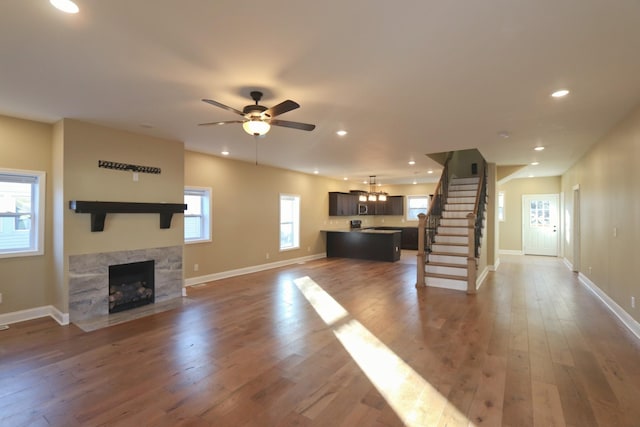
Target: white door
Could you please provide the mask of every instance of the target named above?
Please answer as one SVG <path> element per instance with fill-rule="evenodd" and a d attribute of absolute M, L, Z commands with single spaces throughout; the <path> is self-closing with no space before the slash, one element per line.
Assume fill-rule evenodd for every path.
<path fill-rule="evenodd" d="M 523 252 L 527 255 L 537 255 L 558 256 L 559 217 L 558 212 L 558 202 L 559 198 L 557 194 L 551 194 L 547 195 L 523 195 Z"/>

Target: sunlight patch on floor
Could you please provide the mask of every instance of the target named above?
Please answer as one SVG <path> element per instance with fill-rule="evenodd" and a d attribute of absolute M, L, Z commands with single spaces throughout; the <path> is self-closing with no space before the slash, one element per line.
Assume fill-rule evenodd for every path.
<path fill-rule="evenodd" d="M 358 321 L 349 317 L 349 313 L 319 285 L 307 276 L 293 280 L 295 284 L 319 315 L 331 329 L 343 346 L 400 418 L 408 426 L 431 426 L 437 424 L 448 402 L 439 392 Z M 460 418 L 465 418 L 460 414 Z"/>

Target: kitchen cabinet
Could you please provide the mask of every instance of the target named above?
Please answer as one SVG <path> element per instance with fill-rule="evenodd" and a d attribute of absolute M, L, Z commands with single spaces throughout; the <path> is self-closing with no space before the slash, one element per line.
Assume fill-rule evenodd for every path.
<path fill-rule="evenodd" d="M 381 230 L 365 229 L 363 230 L 340 231 L 338 230 L 323 230 L 326 234 L 326 243 L 327 257 L 334 257 L 351 258 L 381 261 L 394 262 L 399 260 L 401 255 L 401 230 Z"/>
<path fill-rule="evenodd" d="M 386 203 L 386 215 L 395 215 L 399 216 L 404 215 L 404 196 L 388 196 Z"/>
<path fill-rule="evenodd" d="M 357 196 L 349 193 L 333 192 L 329 192 L 329 216 L 354 216 L 358 214 L 357 200 Z"/>

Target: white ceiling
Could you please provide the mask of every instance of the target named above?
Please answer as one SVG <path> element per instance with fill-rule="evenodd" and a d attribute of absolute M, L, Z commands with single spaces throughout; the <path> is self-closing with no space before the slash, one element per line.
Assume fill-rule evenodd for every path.
<path fill-rule="evenodd" d="M 426 170 L 439 168 L 424 154 L 477 147 L 488 161 L 501 165 L 527 164 L 539 160 L 539 166 L 527 166 L 516 176 L 549 176 L 561 174 L 640 101 L 640 2 L 636 0 L 421 0 L 400 2 L 352 0 L 243 2 L 222 0 L 76 0 L 81 13 L 68 16 L 51 7 L 48 0 L 2 0 L 0 7 L 0 114 L 49 122 L 71 118 L 184 142 L 188 149 L 219 155 L 226 148 L 234 159 L 255 161 L 255 141 L 238 125 L 199 127 L 198 123 L 240 118 L 231 112 L 200 102 L 205 97 L 239 109 L 250 103 L 249 92 L 256 89 L 266 92 L 261 104 L 269 107 L 290 98 L 302 106 L 278 118 L 317 124 L 313 132 L 276 127 L 257 141 L 259 163 L 343 179 L 361 180 L 376 174 L 380 183 L 432 182 Z M 551 91 L 567 87 L 572 93 L 560 101 L 549 96 Z M 334 133 L 341 128 L 350 132 L 343 138 Z M 544 152 L 532 151 L 535 145 L 545 145 Z M 505 130 L 510 138 L 498 136 Z"/>

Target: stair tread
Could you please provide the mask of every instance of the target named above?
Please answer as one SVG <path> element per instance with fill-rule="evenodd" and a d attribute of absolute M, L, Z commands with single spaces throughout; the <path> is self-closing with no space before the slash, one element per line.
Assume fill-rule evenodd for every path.
<path fill-rule="evenodd" d="M 440 242 L 436 242 L 438 241 L 434 242 L 433 241 L 432 245 L 454 246 L 467 247 L 468 245 L 468 243 L 458 243 Z"/>
<path fill-rule="evenodd" d="M 467 264 L 456 264 L 452 263 L 428 261 L 424 264 L 426 265 L 430 265 L 438 267 L 460 268 L 467 268 Z"/>
<path fill-rule="evenodd" d="M 451 256 L 462 257 L 467 258 L 468 256 L 468 254 L 457 253 L 445 252 L 431 252 L 430 255 L 434 255 Z"/>

